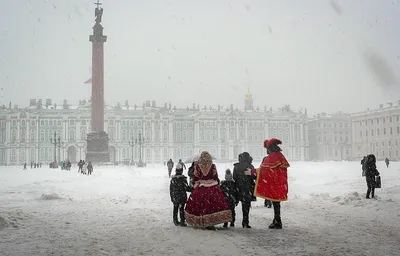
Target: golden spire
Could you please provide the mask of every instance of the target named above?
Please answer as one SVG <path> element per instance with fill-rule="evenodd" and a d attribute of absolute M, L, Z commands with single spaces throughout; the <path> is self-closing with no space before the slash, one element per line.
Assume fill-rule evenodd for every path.
<path fill-rule="evenodd" d="M 248 91 L 246 95 L 246 100 L 252 100 L 252 95 L 249 88 L 248 87 Z"/>

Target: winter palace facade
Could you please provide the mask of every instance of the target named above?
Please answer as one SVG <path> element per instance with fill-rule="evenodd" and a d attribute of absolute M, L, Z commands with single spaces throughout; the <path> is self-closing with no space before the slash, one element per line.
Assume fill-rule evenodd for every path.
<path fill-rule="evenodd" d="M 219 161 L 233 161 L 237 159 L 239 153 L 246 151 L 250 152 L 257 165 L 265 155 L 263 140 L 269 137 L 278 137 L 284 141 L 283 149 L 288 159 L 293 160 L 309 160 L 309 150 L 307 116 L 306 111 L 295 112 L 287 105 L 278 110 L 253 108 L 253 99 L 249 92 L 245 99 L 245 107 L 242 111 L 231 106 L 227 108 L 220 106 L 214 108 L 195 105 L 183 109 L 174 107 L 169 104 L 159 107 L 153 102 L 146 102 L 139 106 L 127 104 L 112 106 L 106 106 L 105 115 L 105 129 L 109 136 L 109 150 L 112 162 L 122 162 L 132 159 L 137 162 L 140 157 L 147 163 L 162 163 L 171 158 L 175 161 L 179 159 L 184 160 L 203 150 L 207 150 Z M 62 105 L 52 104 L 51 100 L 31 100 L 29 107 L 23 108 L 13 107 L 0 109 L 0 165 L 19 165 L 25 163 L 37 162 L 48 163 L 54 160 L 54 154 L 58 155 L 56 161 L 67 159 L 74 162 L 84 159 L 86 151 L 86 140 L 87 134 L 90 129 L 90 102 L 82 101 L 76 106 L 69 105 L 65 99 Z M 54 144 L 54 132 L 57 141 L 60 137 L 59 143 Z"/>

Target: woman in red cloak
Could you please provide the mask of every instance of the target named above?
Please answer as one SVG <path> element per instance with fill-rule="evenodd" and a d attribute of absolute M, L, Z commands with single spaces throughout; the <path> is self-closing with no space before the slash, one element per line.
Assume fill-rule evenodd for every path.
<path fill-rule="evenodd" d="M 218 175 L 216 167 L 212 162 L 212 157 L 207 151 L 202 152 L 198 161 L 194 168 L 192 183 L 193 183 L 193 190 L 187 202 L 185 209 L 185 215 L 187 223 L 192 226 L 199 228 L 214 229 L 214 225 L 230 222 L 232 221 L 231 211 L 227 200 L 219 186 L 220 181 Z"/>
<path fill-rule="evenodd" d="M 267 155 L 258 169 L 252 169 L 249 174 L 253 175 L 257 175 L 256 184 L 254 195 L 271 201 L 273 202 L 274 214 L 274 218 L 272 224 L 268 227 L 271 229 L 282 229 L 282 223 L 280 213 L 280 201 L 286 201 L 288 196 L 288 188 L 287 169 L 290 165 L 284 156 L 281 152 L 282 150 L 278 145 L 283 143 L 279 139 L 273 138 L 272 139 L 264 141 L 264 146 L 267 150 Z"/>

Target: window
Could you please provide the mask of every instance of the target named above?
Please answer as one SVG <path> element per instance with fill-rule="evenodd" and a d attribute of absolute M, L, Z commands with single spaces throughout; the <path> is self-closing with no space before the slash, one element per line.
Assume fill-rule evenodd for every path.
<path fill-rule="evenodd" d="M 17 131 L 14 129 L 11 131 L 11 140 L 12 142 L 16 142 Z"/>
<path fill-rule="evenodd" d="M 30 133 L 30 141 L 33 142 L 35 141 L 36 135 L 36 131 L 35 130 L 31 130 Z"/>
<path fill-rule="evenodd" d="M 36 158 L 35 149 L 30 149 L 30 161 L 33 162 L 37 159 Z"/>
<path fill-rule="evenodd" d="M 13 149 L 11 151 L 11 161 L 14 162 L 16 161 L 16 151 L 17 150 Z"/>
<path fill-rule="evenodd" d="M 168 149 L 166 148 L 164 148 L 164 151 L 163 158 L 166 159 L 169 157 L 168 154 Z"/>
<path fill-rule="evenodd" d="M 126 130 L 122 130 L 122 140 L 125 141 L 127 140 L 127 131 Z"/>
<path fill-rule="evenodd" d="M 163 132 L 163 141 L 166 142 L 168 141 L 168 132 L 169 131 L 165 130 Z"/>
<path fill-rule="evenodd" d="M 87 136 L 87 131 L 85 127 L 82 127 L 80 133 L 80 139 L 84 141 L 86 140 Z"/>
<path fill-rule="evenodd" d="M 40 130 L 40 141 L 44 141 L 45 139 L 45 134 L 44 130 Z"/>
<path fill-rule="evenodd" d="M 20 132 L 20 140 L 21 142 L 25 142 L 26 138 L 26 130 L 24 129 L 23 128 Z"/>
<path fill-rule="evenodd" d="M 122 161 L 123 160 L 127 159 L 127 152 L 126 148 L 122 148 L 122 159 L 123 157 Z"/>
<path fill-rule="evenodd" d="M 151 161 L 151 153 L 150 148 L 147 148 L 146 151 L 146 161 Z"/>
<path fill-rule="evenodd" d="M 69 125 L 72 126 L 74 126 L 75 123 L 73 119 L 70 119 L 69 121 Z"/>
<path fill-rule="evenodd" d="M 109 140 L 113 141 L 115 138 L 115 134 L 113 129 L 110 129 L 108 133 L 109 137 Z"/>
<path fill-rule="evenodd" d="M 20 163 L 24 163 L 26 161 L 26 157 L 25 150 L 23 149 L 20 150 L 20 155 L 19 159 Z"/>
<path fill-rule="evenodd" d="M 40 149 L 40 160 L 43 161 L 45 160 L 45 149 L 41 148 L 43 149 Z"/>
<path fill-rule="evenodd" d="M 75 141 L 75 130 L 74 129 L 70 129 L 69 132 L 69 141 Z"/>

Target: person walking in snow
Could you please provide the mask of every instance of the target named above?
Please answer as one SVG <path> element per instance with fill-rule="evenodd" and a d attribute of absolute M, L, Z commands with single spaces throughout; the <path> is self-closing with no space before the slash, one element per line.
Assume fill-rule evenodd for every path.
<path fill-rule="evenodd" d="M 282 229 L 281 212 L 281 208 L 280 201 L 286 201 L 288 196 L 288 188 L 287 169 L 290 165 L 284 156 L 281 152 L 282 150 L 278 145 L 282 144 L 281 140 L 274 138 L 264 141 L 264 146 L 267 150 L 267 155 L 258 169 L 249 169 L 248 175 L 257 175 L 257 178 L 255 192 L 255 196 L 270 200 L 272 201 L 274 212 L 274 217 L 273 222 L 269 225 L 269 229 Z"/>
<path fill-rule="evenodd" d="M 27 170 L 27 165 L 28 164 L 24 163 L 23 170 Z"/>
<path fill-rule="evenodd" d="M 88 175 L 91 175 L 93 171 L 93 166 L 91 162 L 92 161 L 89 161 L 87 167 L 88 171 Z"/>
<path fill-rule="evenodd" d="M 167 163 L 168 173 L 169 177 L 171 177 L 172 170 L 174 166 L 174 163 L 171 158 Z"/>
<path fill-rule="evenodd" d="M 78 172 L 81 172 L 82 174 L 82 168 L 84 164 L 84 163 L 81 159 L 78 163 Z"/>
<path fill-rule="evenodd" d="M 389 159 L 387 158 L 385 158 L 385 163 L 388 169 L 389 163 Z"/>
<path fill-rule="evenodd" d="M 221 182 L 220 187 L 228 201 L 231 210 L 232 216 L 232 220 L 230 224 L 230 227 L 234 227 L 236 213 L 235 212 L 235 208 L 238 204 L 238 191 L 237 186 L 234 180 L 233 181 L 233 176 L 230 170 L 231 169 L 227 169 L 225 175 L 225 180 Z M 228 222 L 227 222 L 223 225 L 226 229 L 228 226 Z"/>
<path fill-rule="evenodd" d="M 170 182 L 170 197 L 173 204 L 173 223 L 177 226 L 187 226 L 185 219 L 185 215 L 184 211 L 185 205 L 187 201 L 187 192 L 190 192 L 190 188 L 187 181 L 187 177 L 183 175 L 183 167 L 179 164 L 177 164 L 174 177 L 173 175 Z M 178 213 L 179 211 L 180 221 L 178 219 Z"/>
<path fill-rule="evenodd" d="M 178 162 L 178 163 L 182 165 L 182 166 L 186 171 L 186 166 L 180 158 Z"/>
<path fill-rule="evenodd" d="M 367 190 L 366 199 L 370 199 L 370 194 L 373 199 L 375 197 L 376 177 L 380 175 L 376 167 L 376 157 L 372 154 L 371 154 L 367 156 L 366 165 L 366 173 L 365 178 L 366 176 Z"/>

